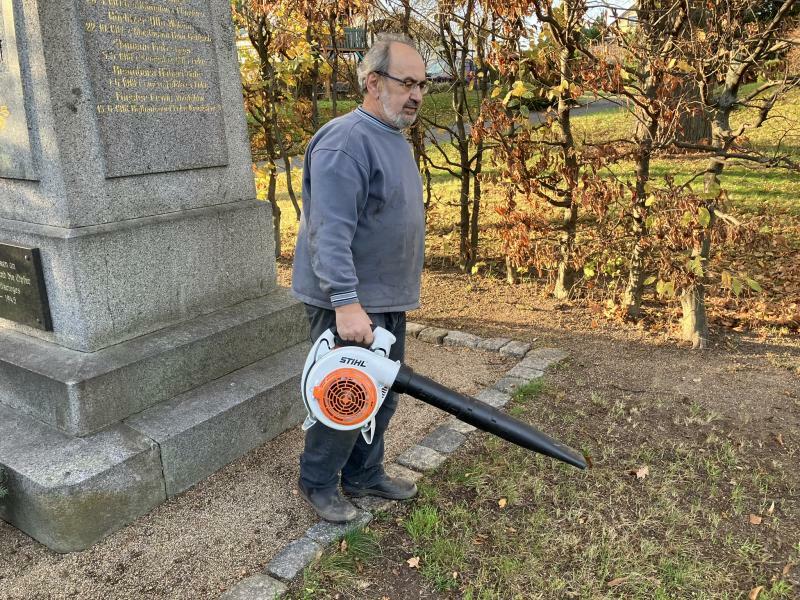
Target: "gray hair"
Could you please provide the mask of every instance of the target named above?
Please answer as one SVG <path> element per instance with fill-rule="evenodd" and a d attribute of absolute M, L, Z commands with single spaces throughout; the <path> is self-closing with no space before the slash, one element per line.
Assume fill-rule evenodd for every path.
<path fill-rule="evenodd" d="M 384 32 L 379 34 L 375 42 L 362 59 L 357 68 L 358 81 L 362 94 L 367 91 L 366 81 L 369 74 L 373 72 L 382 71 L 386 72 L 389 68 L 390 58 L 390 47 L 392 43 L 402 43 L 416 50 L 416 46 L 413 40 L 406 35 L 401 33 L 388 33 Z"/>

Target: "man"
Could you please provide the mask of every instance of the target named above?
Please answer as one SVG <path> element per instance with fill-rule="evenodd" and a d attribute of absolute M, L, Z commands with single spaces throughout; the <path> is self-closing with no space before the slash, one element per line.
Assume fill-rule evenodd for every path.
<path fill-rule="evenodd" d="M 406 311 L 418 307 L 424 248 L 424 213 L 421 179 L 409 145 L 401 131 L 415 122 L 427 84 L 424 62 L 411 41 L 400 35 L 382 35 L 360 63 L 358 73 L 364 103 L 352 112 L 329 122 L 312 138 L 305 155 L 303 183 L 303 215 L 297 240 L 292 287 L 293 294 L 305 303 L 313 340 L 334 324 L 341 339 L 369 345 L 373 339 L 372 326 L 382 326 L 397 337 L 389 358 L 401 361 L 404 356 Z M 390 393 L 376 416 L 376 428 L 372 444 L 366 444 L 359 431 L 337 431 L 318 422 L 306 432 L 305 448 L 300 461 L 299 491 L 321 517 L 332 522 L 348 522 L 358 515 L 356 508 L 338 492 L 339 476 L 345 493 L 352 496 L 374 495 L 394 499 L 412 498 L 417 491 L 413 482 L 387 476 L 383 468 L 384 433 L 397 405 L 397 394 Z"/>

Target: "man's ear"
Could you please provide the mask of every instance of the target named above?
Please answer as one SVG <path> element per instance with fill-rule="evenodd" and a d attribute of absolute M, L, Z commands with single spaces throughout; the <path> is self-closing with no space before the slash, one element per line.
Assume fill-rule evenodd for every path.
<path fill-rule="evenodd" d="M 380 92 L 379 87 L 380 77 L 375 73 L 373 72 L 368 74 L 366 82 L 367 92 L 375 98 L 379 97 Z"/>

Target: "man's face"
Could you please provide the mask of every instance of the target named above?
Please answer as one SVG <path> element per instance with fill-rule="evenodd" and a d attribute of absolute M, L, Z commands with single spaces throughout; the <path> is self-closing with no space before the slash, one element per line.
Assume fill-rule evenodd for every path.
<path fill-rule="evenodd" d="M 417 84 L 409 88 L 401 82 L 422 82 L 426 78 L 424 62 L 419 54 L 412 48 L 404 44 L 393 43 L 390 48 L 390 66 L 385 75 L 379 75 L 381 80 L 378 87 L 380 104 L 386 120 L 402 130 L 412 125 L 416 119 L 423 99 L 423 92 Z"/>

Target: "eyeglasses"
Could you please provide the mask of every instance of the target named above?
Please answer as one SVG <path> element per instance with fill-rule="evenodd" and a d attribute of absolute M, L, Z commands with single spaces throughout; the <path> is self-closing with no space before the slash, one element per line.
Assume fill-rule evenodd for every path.
<path fill-rule="evenodd" d="M 401 79 L 393 76 L 383 71 L 375 71 L 375 73 L 379 75 L 400 83 L 404 87 L 405 91 L 410 92 L 416 87 L 418 87 L 421 94 L 425 94 L 429 87 L 429 80 L 416 81 L 416 80 L 409 78 Z"/>

